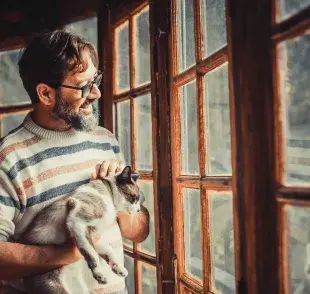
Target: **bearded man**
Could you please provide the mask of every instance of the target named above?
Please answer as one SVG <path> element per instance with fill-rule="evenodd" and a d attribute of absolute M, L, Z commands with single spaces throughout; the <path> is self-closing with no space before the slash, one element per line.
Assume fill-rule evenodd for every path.
<path fill-rule="evenodd" d="M 36 246 L 19 244 L 16 240 L 23 233 L 39 211 L 54 201 L 66 196 L 80 186 L 99 176 L 113 175 L 121 171 L 126 164 L 118 143 L 113 134 L 98 125 L 98 111 L 94 102 L 101 97 L 99 87 L 103 74 L 97 69 L 98 61 L 97 52 L 93 45 L 79 37 L 63 30 L 54 31 L 42 33 L 34 37 L 22 53 L 19 63 L 19 72 L 25 88 L 30 97 L 34 107 L 20 126 L 1 139 L 0 148 L 0 279 L 2 283 L 0 293 L 26 293 L 20 279 L 25 276 L 47 271 L 76 262 L 85 263 L 85 271 L 89 271 L 85 261 L 73 243 L 69 243 L 62 246 Z M 135 242 L 141 242 L 148 236 L 149 222 L 147 210 L 141 205 L 141 211 L 134 216 L 135 229 L 129 227 L 131 216 L 125 213 L 119 213 L 117 222 L 108 229 L 109 242 L 122 261 L 123 259 L 122 236 Z M 94 293 L 126 293 L 124 278 L 111 274 L 106 285 L 100 285 L 90 274 L 85 274 L 87 282 Z"/>

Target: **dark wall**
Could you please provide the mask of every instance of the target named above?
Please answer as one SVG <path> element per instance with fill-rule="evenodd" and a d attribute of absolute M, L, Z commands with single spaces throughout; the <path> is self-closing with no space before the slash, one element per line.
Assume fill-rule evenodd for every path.
<path fill-rule="evenodd" d="M 0 51 L 11 49 L 18 47 L 26 41 L 32 34 L 45 29 L 49 29 L 58 27 L 67 23 L 89 17 L 95 15 L 99 9 L 100 2 L 107 2 L 109 1 L 91 0 L 51 0 L 47 1 L 37 0 L 2 0 L 0 3 Z"/>

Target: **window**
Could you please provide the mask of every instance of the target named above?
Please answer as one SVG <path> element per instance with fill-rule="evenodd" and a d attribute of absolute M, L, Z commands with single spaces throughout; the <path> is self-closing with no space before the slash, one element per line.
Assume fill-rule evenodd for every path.
<path fill-rule="evenodd" d="M 229 68 L 227 51 L 225 1 L 208 1 L 179 0 L 173 1 L 174 5 L 173 49 L 172 108 L 173 123 L 172 128 L 174 191 L 174 215 L 175 221 L 174 232 L 178 265 L 178 274 L 179 286 L 185 291 L 198 291 L 228 294 L 235 292 L 234 239 L 232 177 L 231 152 L 229 80 L 228 75 Z"/>
<path fill-rule="evenodd" d="M 280 251 L 280 260 L 283 260 L 281 279 L 282 293 L 309 293 L 310 251 L 310 236 L 309 232 L 310 218 L 310 188 L 310 135 L 309 102 L 310 88 L 309 84 L 310 72 L 310 25 L 301 25 L 304 20 L 303 9 L 310 5 L 310 1 L 277 0 L 278 14 L 275 16 L 273 42 L 275 54 L 274 67 L 274 80 L 276 92 L 277 110 L 277 122 L 276 128 L 277 136 L 277 179 L 278 185 L 277 196 L 280 218 L 280 225 L 279 243 L 283 246 Z"/>
<path fill-rule="evenodd" d="M 150 233 L 147 239 L 141 244 L 133 244 L 129 241 L 124 239 L 125 254 L 125 266 L 132 270 L 126 280 L 129 293 L 138 293 L 136 291 L 140 291 L 139 293 L 157 293 L 157 287 L 155 235 L 154 190 L 153 162 L 154 146 L 152 133 L 153 127 L 151 89 L 150 52 L 150 32 L 149 9 L 148 4 L 140 7 L 120 22 L 115 24 L 113 28 L 113 57 L 115 61 L 113 69 L 113 81 L 114 81 L 113 92 L 114 130 L 116 134 L 127 163 L 140 173 L 141 177 L 138 183 L 146 199 L 145 205 L 150 213 Z"/>
<path fill-rule="evenodd" d="M 21 52 L 21 49 L 16 49 L 14 50 L 0 52 L 0 116 L 1 124 L 0 137 L 4 137 L 6 135 L 12 130 L 19 126 L 22 122 L 27 112 L 31 109 L 30 100 L 25 90 L 24 90 L 22 82 L 19 76 L 18 65 L 19 56 Z"/>

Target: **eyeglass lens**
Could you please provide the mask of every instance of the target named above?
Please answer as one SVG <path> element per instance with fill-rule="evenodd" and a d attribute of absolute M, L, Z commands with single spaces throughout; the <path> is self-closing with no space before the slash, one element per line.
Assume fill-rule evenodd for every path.
<path fill-rule="evenodd" d="M 83 90 L 82 96 L 83 98 L 87 97 L 92 90 L 94 84 L 96 84 L 98 86 L 100 85 L 102 78 L 102 74 L 99 75 L 95 78 L 93 82 L 89 83 Z"/>

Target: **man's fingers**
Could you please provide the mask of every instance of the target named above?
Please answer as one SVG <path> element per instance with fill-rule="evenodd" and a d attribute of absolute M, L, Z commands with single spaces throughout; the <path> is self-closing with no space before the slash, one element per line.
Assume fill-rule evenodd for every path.
<path fill-rule="evenodd" d="M 115 160 L 111 160 L 103 161 L 100 167 L 99 174 L 100 178 L 103 178 L 107 176 L 113 176 L 119 173 L 124 169 L 125 165 L 125 164 L 114 159 Z"/>
<path fill-rule="evenodd" d="M 114 176 L 118 167 L 119 163 L 115 160 L 112 160 L 110 163 L 109 167 L 108 168 L 108 176 Z"/>
<path fill-rule="evenodd" d="M 92 181 L 97 179 L 96 173 L 94 172 L 92 173 L 91 174 L 90 181 Z"/>
<path fill-rule="evenodd" d="M 110 162 L 108 161 L 103 161 L 100 168 L 100 172 L 99 174 L 101 178 L 103 178 L 107 176 L 109 165 L 110 167 Z"/>

